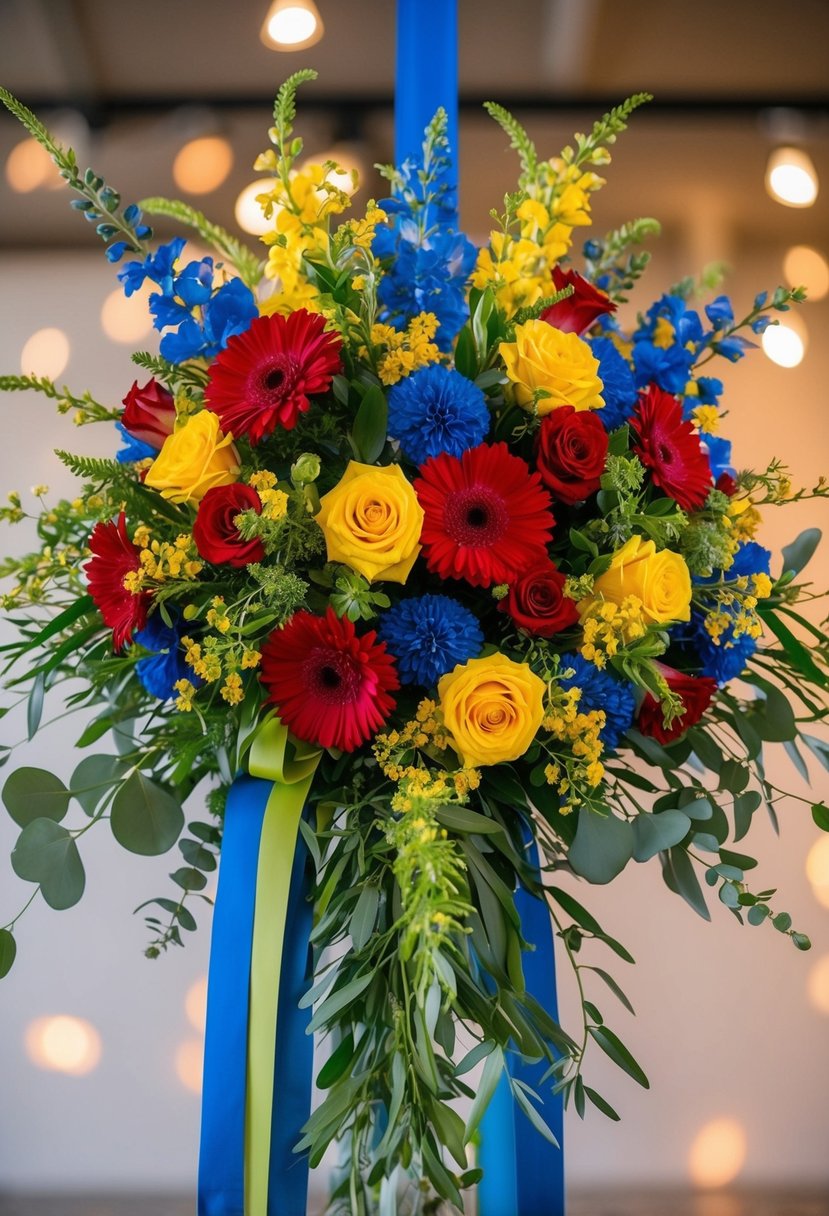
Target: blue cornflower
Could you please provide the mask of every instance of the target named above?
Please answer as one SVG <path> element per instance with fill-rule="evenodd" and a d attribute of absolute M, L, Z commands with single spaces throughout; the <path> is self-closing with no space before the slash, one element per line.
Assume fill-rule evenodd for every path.
<path fill-rule="evenodd" d="M 726 573 L 726 577 L 731 578 L 753 575 L 759 573 L 770 574 L 771 551 L 754 541 L 749 541 L 740 544 L 734 556 L 733 563 Z"/>
<path fill-rule="evenodd" d="M 116 421 L 115 426 L 120 433 L 124 444 L 115 455 L 118 463 L 133 463 L 150 457 L 154 457 L 158 454 L 158 450 L 131 435 L 125 428 L 121 422 Z"/>
<path fill-rule="evenodd" d="M 456 457 L 484 440 L 490 428 L 490 414 L 483 392 L 472 382 L 455 370 L 439 365 L 431 365 L 420 369 L 402 380 L 389 391 L 388 431 L 391 436 L 399 441 L 402 450 L 408 459 L 418 465 L 444 452 Z"/>
<path fill-rule="evenodd" d="M 427 594 L 420 597 L 403 600 L 383 615 L 378 632 L 396 661 L 401 683 L 433 687 L 440 677 L 450 671 L 458 664 L 478 655 L 483 645 L 483 633 L 475 615 L 449 596 Z"/>
<path fill-rule="evenodd" d="M 595 357 L 599 360 L 599 375 L 603 384 L 602 395 L 605 407 L 598 411 L 598 416 L 607 430 L 611 431 L 619 427 L 631 417 L 637 398 L 637 391 L 629 365 L 610 338 L 599 337 L 588 341 Z"/>
<path fill-rule="evenodd" d="M 134 634 L 134 640 L 145 649 L 155 653 L 136 662 L 136 673 L 142 685 L 147 691 L 161 700 L 168 700 L 175 692 L 174 684 L 183 678 L 195 683 L 199 682 L 185 662 L 181 646 L 181 638 L 184 627 L 179 621 L 170 627 L 165 623 L 159 611 L 150 615 L 144 628 Z"/>
<path fill-rule="evenodd" d="M 697 611 L 693 611 L 689 628 L 689 639 L 699 659 L 701 675 L 715 679 L 720 687 L 741 675 L 757 647 L 757 640 L 746 633 L 734 638 L 733 626 L 728 626 L 720 635 L 716 643 L 705 628 L 705 614 Z"/>
<path fill-rule="evenodd" d="M 633 359 L 636 385 L 641 388 L 652 382 L 667 392 L 675 394 L 683 393 L 704 334 L 699 315 L 694 311 L 686 308 L 684 300 L 678 295 L 665 294 L 651 306 L 634 335 Z"/>
<path fill-rule="evenodd" d="M 636 705 L 633 687 L 629 682 L 619 680 L 608 671 L 600 669 L 577 653 L 568 653 L 561 656 L 561 670 L 574 669 L 575 675 L 561 679 L 560 686 L 566 690 L 575 687 L 582 689 L 578 704 L 579 712 L 604 711 L 606 722 L 599 735 L 606 750 L 616 750 L 623 734 L 632 724 Z"/>

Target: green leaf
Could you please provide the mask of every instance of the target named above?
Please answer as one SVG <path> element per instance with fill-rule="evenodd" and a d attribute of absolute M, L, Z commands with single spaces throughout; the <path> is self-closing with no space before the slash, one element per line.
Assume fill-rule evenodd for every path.
<path fill-rule="evenodd" d="M 684 849 L 677 847 L 671 848 L 663 861 L 663 878 L 669 889 L 682 896 L 697 913 L 705 920 L 711 919 L 704 897 L 690 859 Z"/>
<path fill-rule="evenodd" d="M 462 1076 L 473 1068 L 483 1059 L 493 1051 L 496 1045 L 493 1041 L 484 1039 L 468 1051 L 455 1067 L 454 1072 L 454 1076 Z"/>
<path fill-rule="evenodd" d="M 4 928 L 0 930 L 0 979 L 4 978 L 9 972 L 15 960 L 17 948 L 15 939 L 8 929 Z"/>
<path fill-rule="evenodd" d="M 367 884 L 362 887 L 349 922 L 349 931 L 355 951 L 362 950 L 369 941 L 374 930 L 379 906 L 380 892 L 376 886 Z"/>
<path fill-rule="evenodd" d="M 110 820 L 113 833 L 118 843 L 131 852 L 146 856 L 162 854 L 169 850 L 179 837 L 184 823 L 184 818 L 181 806 L 171 794 L 139 772 L 135 772 L 119 788 L 112 803 Z"/>
<path fill-rule="evenodd" d="M 620 1117 L 614 1109 L 603 1097 L 590 1087 L 585 1085 L 584 1090 L 588 1098 L 595 1107 L 608 1118 L 614 1121 L 620 1121 Z"/>
<path fill-rule="evenodd" d="M 780 642 L 787 656 L 797 671 L 813 684 L 820 688 L 826 688 L 827 677 L 815 663 L 808 650 L 795 636 L 774 610 L 761 604 L 757 610 L 760 617 Z"/>
<path fill-rule="evenodd" d="M 3 787 L 2 799 L 11 817 L 21 828 L 36 820 L 44 817 L 58 823 L 63 819 L 69 806 L 70 792 L 58 777 L 43 769 L 24 766 L 10 774 Z"/>
<path fill-rule="evenodd" d="M 829 809 L 823 804 L 816 804 L 811 807 L 812 818 L 818 828 L 825 832 L 829 832 Z"/>
<path fill-rule="evenodd" d="M 329 1089 L 344 1074 L 349 1067 L 355 1055 L 355 1046 L 352 1033 L 349 1031 L 342 1039 L 322 1067 L 317 1077 L 316 1084 L 319 1089 Z"/>
<path fill-rule="evenodd" d="M 379 387 L 372 385 L 367 390 L 357 411 L 352 430 L 352 438 L 360 460 L 369 464 L 375 463 L 383 451 L 386 442 L 387 432 L 388 407 L 385 395 Z"/>
<path fill-rule="evenodd" d="M 503 1074 L 505 1065 L 504 1052 L 497 1044 L 486 1058 L 474 1100 L 467 1119 L 465 1133 L 465 1142 L 469 1142 L 477 1129 Z"/>
<path fill-rule="evenodd" d="M 791 939 L 796 948 L 802 951 L 807 951 L 811 949 L 811 942 L 807 935 L 800 933 L 791 933 Z"/>
<path fill-rule="evenodd" d="M 600 924 L 571 894 L 557 887 L 548 887 L 547 892 L 571 918 L 587 932 L 602 935 L 602 930 Z"/>
<path fill-rule="evenodd" d="M 197 892 L 203 890 L 207 883 L 207 879 L 203 873 L 197 869 L 190 867 L 182 867 L 170 874 L 170 879 L 184 890 Z"/>
<path fill-rule="evenodd" d="M 749 830 L 754 812 L 758 809 L 762 801 L 762 797 L 758 790 L 750 790 L 739 795 L 734 801 L 735 841 L 741 840 Z"/>
<path fill-rule="evenodd" d="M 772 923 L 775 929 L 781 932 L 788 932 L 792 924 L 792 919 L 790 914 L 783 912 L 773 917 Z"/>
<path fill-rule="evenodd" d="M 584 806 L 580 811 L 575 837 L 569 851 L 569 861 L 575 872 L 592 883 L 605 884 L 613 880 L 625 867 L 633 855 L 635 839 L 631 824 L 611 814 L 603 816 Z"/>
<path fill-rule="evenodd" d="M 645 862 L 660 852 L 680 843 L 686 836 L 691 825 L 691 819 L 683 811 L 676 809 L 669 809 L 657 814 L 639 814 L 633 821 L 634 846 L 633 855 L 637 862 Z"/>
<path fill-rule="evenodd" d="M 45 692 L 45 674 L 41 672 L 36 678 L 29 695 L 27 706 L 27 722 L 28 740 L 32 739 L 36 733 L 41 721 Z"/>
<path fill-rule="evenodd" d="M 515 1082 L 511 1086 L 514 1097 L 518 1105 L 538 1133 L 556 1147 L 560 1147 L 559 1142 L 528 1096 L 519 1083 Z"/>
<path fill-rule="evenodd" d="M 197 841 L 184 838 L 179 843 L 179 848 L 185 860 L 192 866 L 202 871 L 213 872 L 217 867 L 216 855 Z"/>
<path fill-rule="evenodd" d="M 431 1105 L 430 1111 L 435 1128 L 439 1135 L 441 1144 L 447 1148 L 458 1165 L 463 1169 L 467 1164 L 464 1135 L 465 1129 L 463 1120 L 452 1108 L 436 1099 Z"/>
<path fill-rule="evenodd" d="M 335 991 L 320 1004 L 306 1028 L 306 1034 L 310 1034 L 319 1029 L 349 1004 L 355 1001 L 365 990 L 375 977 L 371 972 L 351 981 Z M 355 1015 L 354 1022 L 362 1020 Z"/>
<path fill-rule="evenodd" d="M 635 1011 L 629 999 L 614 978 L 608 973 L 601 968 L 594 966 L 590 966 L 585 965 L 586 969 L 591 971 L 600 977 L 628 1011 L 635 1016 Z"/>
<path fill-rule="evenodd" d="M 157 197 L 141 200 L 140 207 L 149 214 L 166 216 L 195 229 L 203 241 L 210 245 L 234 266 L 240 277 L 248 287 L 255 288 L 262 276 L 262 266 L 260 258 L 235 237 L 220 226 L 208 220 L 206 216 L 195 208 L 181 201 Z"/>
<path fill-rule="evenodd" d="M 494 834 L 504 831 L 500 823 L 486 816 L 465 807 L 448 804 L 439 808 L 436 813 L 437 822 L 454 831 L 473 834 Z"/>
<path fill-rule="evenodd" d="M 82 896 L 85 884 L 85 874 L 75 841 L 70 832 L 50 818 L 39 818 L 27 823 L 20 835 L 11 856 L 12 866 L 19 878 L 39 884 L 45 901 L 52 909 L 61 910 L 74 906 Z"/>
<path fill-rule="evenodd" d="M 815 552 L 821 540 L 821 530 L 813 527 L 803 531 L 789 544 L 783 547 L 782 552 L 783 563 L 782 574 L 788 573 L 795 576 L 803 570 Z"/>
<path fill-rule="evenodd" d="M 630 1052 L 616 1035 L 607 1026 L 593 1026 L 588 1028 L 590 1034 L 611 1060 L 634 1080 L 645 1089 L 649 1089 L 649 1082 L 645 1073 Z"/>
<path fill-rule="evenodd" d="M 108 791 L 121 780 L 130 767 L 128 763 L 119 757 L 102 754 L 97 754 L 85 758 L 77 766 L 70 780 L 70 791 L 87 815 L 92 816 Z"/>

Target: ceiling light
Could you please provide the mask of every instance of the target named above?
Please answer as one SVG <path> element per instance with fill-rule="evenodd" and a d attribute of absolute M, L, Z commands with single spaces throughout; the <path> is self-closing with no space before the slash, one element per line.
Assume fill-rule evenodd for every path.
<path fill-rule="evenodd" d="M 777 147 L 770 155 L 766 171 L 766 188 L 771 197 L 782 204 L 792 207 L 808 207 L 814 203 L 818 193 L 818 182 L 815 167 L 810 157 L 801 149 L 794 147 Z"/>
<path fill-rule="evenodd" d="M 67 336 L 60 328 L 48 327 L 36 331 L 24 344 L 21 354 L 21 370 L 24 375 L 32 375 L 54 380 L 63 373 L 69 360 L 70 344 Z"/>
<path fill-rule="evenodd" d="M 802 286 L 806 288 L 809 303 L 824 298 L 829 292 L 829 264 L 824 256 L 816 249 L 800 245 L 791 247 L 787 252 L 784 259 L 784 273 L 788 282 L 791 287 Z"/>
<path fill-rule="evenodd" d="M 762 336 L 762 349 L 771 361 L 784 368 L 794 368 L 801 363 L 805 355 L 807 336 L 805 326 L 799 318 L 789 315 L 786 320 L 768 326 Z"/>
<path fill-rule="evenodd" d="M 236 221 L 242 230 L 253 235 L 260 236 L 274 227 L 274 221 L 275 207 L 270 219 L 266 218 L 263 212 L 261 204 L 257 201 L 258 196 L 270 193 L 277 184 L 276 178 L 261 178 L 251 183 L 242 190 L 237 198 L 234 210 Z"/>
<path fill-rule="evenodd" d="M 280 50 L 296 51 L 308 48 L 320 40 L 324 32 L 323 24 L 314 0 L 274 0 L 270 7 L 261 30 L 260 36 L 265 45 Z"/>
<path fill-rule="evenodd" d="M 233 165 L 233 153 L 229 143 L 224 137 L 210 136 L 191 139 L 181 147 L 175 158 L 173 165 L 173 177 L 178 188 L 190 194 L 205 194 L 213 192 L 224 182 L 230 173 Z"/>

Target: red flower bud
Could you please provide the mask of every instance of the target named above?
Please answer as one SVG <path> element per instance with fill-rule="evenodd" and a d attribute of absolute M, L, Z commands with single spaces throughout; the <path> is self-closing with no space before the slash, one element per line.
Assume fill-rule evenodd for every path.
<path fill-rule="evenodd" d="M 124 428 L 131 436 L 152 447 L 160 450 L 165 440 L 174 430 L 176 418 L 174 400 L 171 394 L 153 378 L 140 389 L 136 380 L 123 401 L 125 408 L 120 421 Z"/>
<path fill-rule="evenodd" d="M 553 282 L 556 292 L 572 285 L 574 290 L 571 295 L 546 309 L 540 314 L 540 318 L 565 333 L 584 334 L 600 316 L 614 312 L 618 306 L 611 301 L 605 292 L 596 287 L 574 270 L 564 271 L 557 265 L 552 272 Z"/>

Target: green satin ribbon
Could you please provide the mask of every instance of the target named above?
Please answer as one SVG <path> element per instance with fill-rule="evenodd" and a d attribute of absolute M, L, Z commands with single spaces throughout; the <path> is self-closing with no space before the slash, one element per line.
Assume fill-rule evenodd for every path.
<path fill-rule="evenodd" d="M 268 1208 L 268 1187 L 274 1083 L 274 1065 L 281 966 L 293 860 L 301 816 L 321 754 L 320 750 L 289 739 L 288 731 L 275 716 L 262 723 L 249 748 L 248 769 L 251 775 L 274 782 L 265 812 L 261 836 L 256 885 L 256 907 L 253 930 L 248 1045 L 245 1144 L 245 1216 L 266 1216 Z"/>

